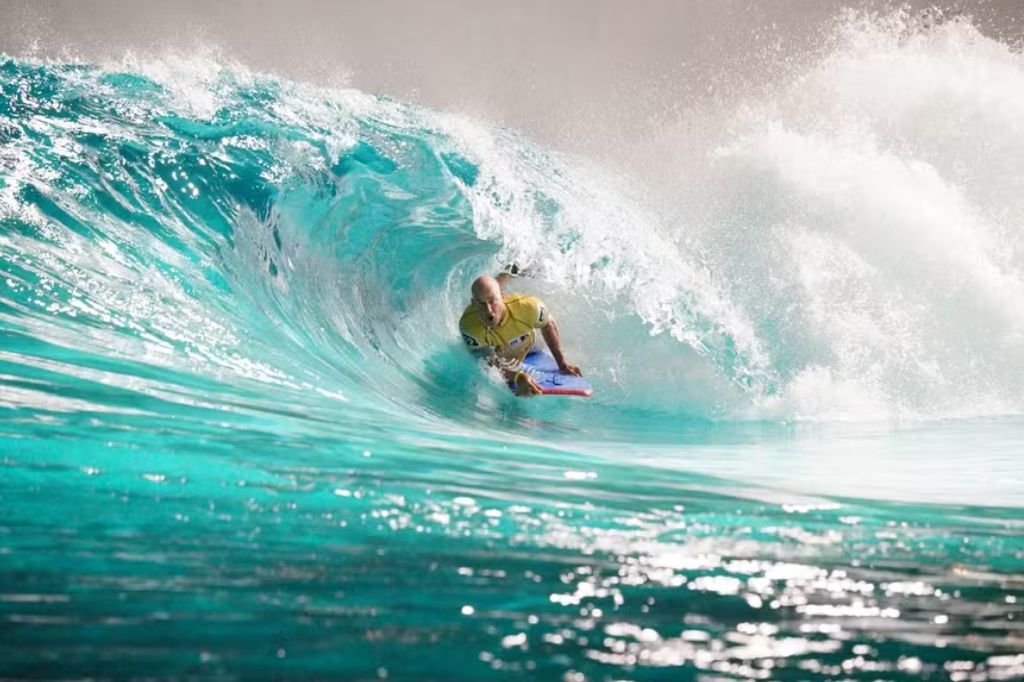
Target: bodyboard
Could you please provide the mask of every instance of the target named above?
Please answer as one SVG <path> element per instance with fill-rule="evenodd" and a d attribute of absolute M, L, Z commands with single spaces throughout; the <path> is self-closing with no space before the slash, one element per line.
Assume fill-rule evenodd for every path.
<path fill-rule="evenodd" d="M 592 386 L 586 379 L 561 372 L 554 358 L 541 350 L 532 350 L 522 362 L 522 371 L 526 372 L 540 385 L 543 395 L 564 395 L 588 397 L 592 397 Z M 514 389 L 515 385 L 509 384 Z"/>

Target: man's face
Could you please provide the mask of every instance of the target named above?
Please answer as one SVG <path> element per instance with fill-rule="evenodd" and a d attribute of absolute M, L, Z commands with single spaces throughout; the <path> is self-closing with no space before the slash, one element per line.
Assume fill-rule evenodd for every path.
<path fill-rule="evenodd" d="M 506 307 L 499 286 L 493 286 L 489 287 L 484 287 L 473 293 L 472 302 L 481 318 L 486 323 L 488 327 L 495 327 L 500 323 L 504 316 Z"/>

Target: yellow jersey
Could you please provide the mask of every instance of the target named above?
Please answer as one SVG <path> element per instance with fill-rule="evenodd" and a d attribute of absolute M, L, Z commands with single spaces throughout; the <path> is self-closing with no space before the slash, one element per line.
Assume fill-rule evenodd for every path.
<path fill-rule="evenodd" d="M 536 340 L 535 330 L 541 328 L 547 324 L 550 318 L 545 305 L 537 297 L 518 294 L 508 294 L 503 297 L 506 307 L 505 315 L 497 326 L 489 328 L 479 314 L 475 306 L 471 304 L 465 310 L 461 317 L 459 325 L 461 334 L 466 346 L 475 351 L 492 348 L 498 357 L 509 362 L 520 362 L 532 349 Z"/>

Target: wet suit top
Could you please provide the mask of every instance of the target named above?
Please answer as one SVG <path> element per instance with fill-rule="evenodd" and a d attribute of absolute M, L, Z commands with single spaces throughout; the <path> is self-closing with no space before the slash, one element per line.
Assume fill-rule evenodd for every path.
<path fill-rule="evenodd" d="M 546 306 L 537 297 L 518 294 L 510 294 L 503 297 L 506 307 L 505 315 L 500 324 L 489 329 L 473 304 L 465 309 L 459 324 L 461 334 L 466 346 L 475 351 L 492 347 L 498 357 L 509 362 L 520 362 L 532 349 L 536 340 L 535 330 L 544 327 L 550 319 Z"/>

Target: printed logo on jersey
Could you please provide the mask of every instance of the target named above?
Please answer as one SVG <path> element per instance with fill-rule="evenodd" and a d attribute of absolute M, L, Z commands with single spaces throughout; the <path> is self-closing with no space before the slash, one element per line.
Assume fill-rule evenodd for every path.
<path fill-rule="evenodd" d="M 547 314 L 546 307 L 541 303 L 538 307 L 539 311 L 538 316 L 538 324 L 541 325 L 545 324 L 547 320 Z"/>
<path fill-rule="evenodd" d="M 473 347 L 479 347 L 480 343 L 472 336 L 465 332 L 461 332 L 463 340 L 468 346 Z"/>
<path fill-rule="evenodd" d="M 531 335 L 528 332 L 510 341 L 509 344 L 510 347 L 515 347 L 529 340 Z"/>

